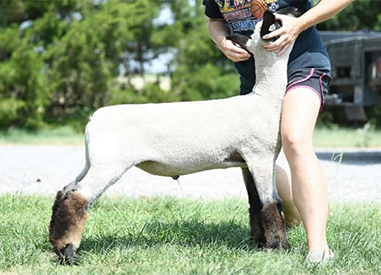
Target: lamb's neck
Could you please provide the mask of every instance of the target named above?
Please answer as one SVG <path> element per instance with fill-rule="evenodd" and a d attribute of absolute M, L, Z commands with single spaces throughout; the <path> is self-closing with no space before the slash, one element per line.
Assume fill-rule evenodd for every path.
<path fill-rule="evenodd" d="M 280 101 L 283 99 L 287 84 L 287 70 L 288 56 L 282 56 L 278 57 L 275 53 L 270 54 L 266 52 L 259 55 L 255 55 L 256 80 L 256 84 L 253 89 L 254 93 L 262 97 L 268 98 L 273 101 Z"/>

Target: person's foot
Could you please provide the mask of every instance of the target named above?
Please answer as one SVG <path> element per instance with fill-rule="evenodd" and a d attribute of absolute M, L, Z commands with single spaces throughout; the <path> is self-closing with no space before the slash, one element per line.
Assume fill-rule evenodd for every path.
<path fill-rule="evenodd" d="M 316 249 L 309 251 L 309 252 L 306 259 L 306 264 L 308 268 L 314 268 L 328 265 L 329 264 L 334 260 L 334 253 L 330 250 L 323 250 Z"/>

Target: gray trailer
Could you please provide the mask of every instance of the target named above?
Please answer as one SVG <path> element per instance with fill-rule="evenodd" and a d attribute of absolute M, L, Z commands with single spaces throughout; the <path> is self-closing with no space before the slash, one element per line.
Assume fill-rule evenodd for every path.
<path fill-rule="evenodd" d="M 331 60 L 332 68 L 332 79 L 328 94 L 325 99 L 325 105 L 330 106 L 344 106 L 347 119 L 353 121 L 367 121 L 365 108 L 373 106 L 377 104 L 381 90 L 381 33 L 375 32 L 350 32 L 320 31 L 321 34 Z"/>

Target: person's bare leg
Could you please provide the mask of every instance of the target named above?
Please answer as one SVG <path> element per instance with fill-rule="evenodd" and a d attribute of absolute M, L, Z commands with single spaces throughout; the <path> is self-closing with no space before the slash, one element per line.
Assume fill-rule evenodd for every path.
<path fill-rule="evenodd" d="M 285 219 L 285 222 L 288 227 L 296 226 L 300 224 L 301 220 L 299 213 L 296 207 L 293 199 L 292 190 L 292 183 L 290 175 L 282 168 L 277 165 L 276 168 L 276 184 L 278 193 L 282 200 L 282 206 Z"/>
<path fill-rule="evenodd" d="M 282 141 L 285 154 L 291 169 L 292 185 L 293 196 L 295 204 L 299 212 L 307 234 L 308 247 L 309 251 L 321 251 L 329 256 L 330 252 L 326 238 L 326 228 L 328 216 L 328 203 L 327 188 L 324 174 L 313 148 L 313 132 L 320 107 L 320 100 L 317 94 L 307 88 L 300 87 L 293 90 L 287 93 L 284 100 L 282 114 Z"/>

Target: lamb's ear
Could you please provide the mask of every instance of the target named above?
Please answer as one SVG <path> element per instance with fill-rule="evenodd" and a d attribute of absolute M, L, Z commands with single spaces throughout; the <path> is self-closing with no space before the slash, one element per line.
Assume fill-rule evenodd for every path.
<path fill-rule="evenodd" d="M 281 26 L 279 22 L 276 19 L 274 14 L 268 11 L 265 11 L 263 19 L 263 23 L 261 29 L 261 33 L 260 31 L 261 38 L 267 34 L 271 33 L 273 31 Z"/>
<path fill-rule="evenodd" d="M 243 35 L 237 34 L 230 34 L 232 35 L 228 35 L 226 38 L 236 43 L 242 47 L 243 48 L 247 50 L 248 50 L 251 44 L 251 39 L 248 37 Z"/>

